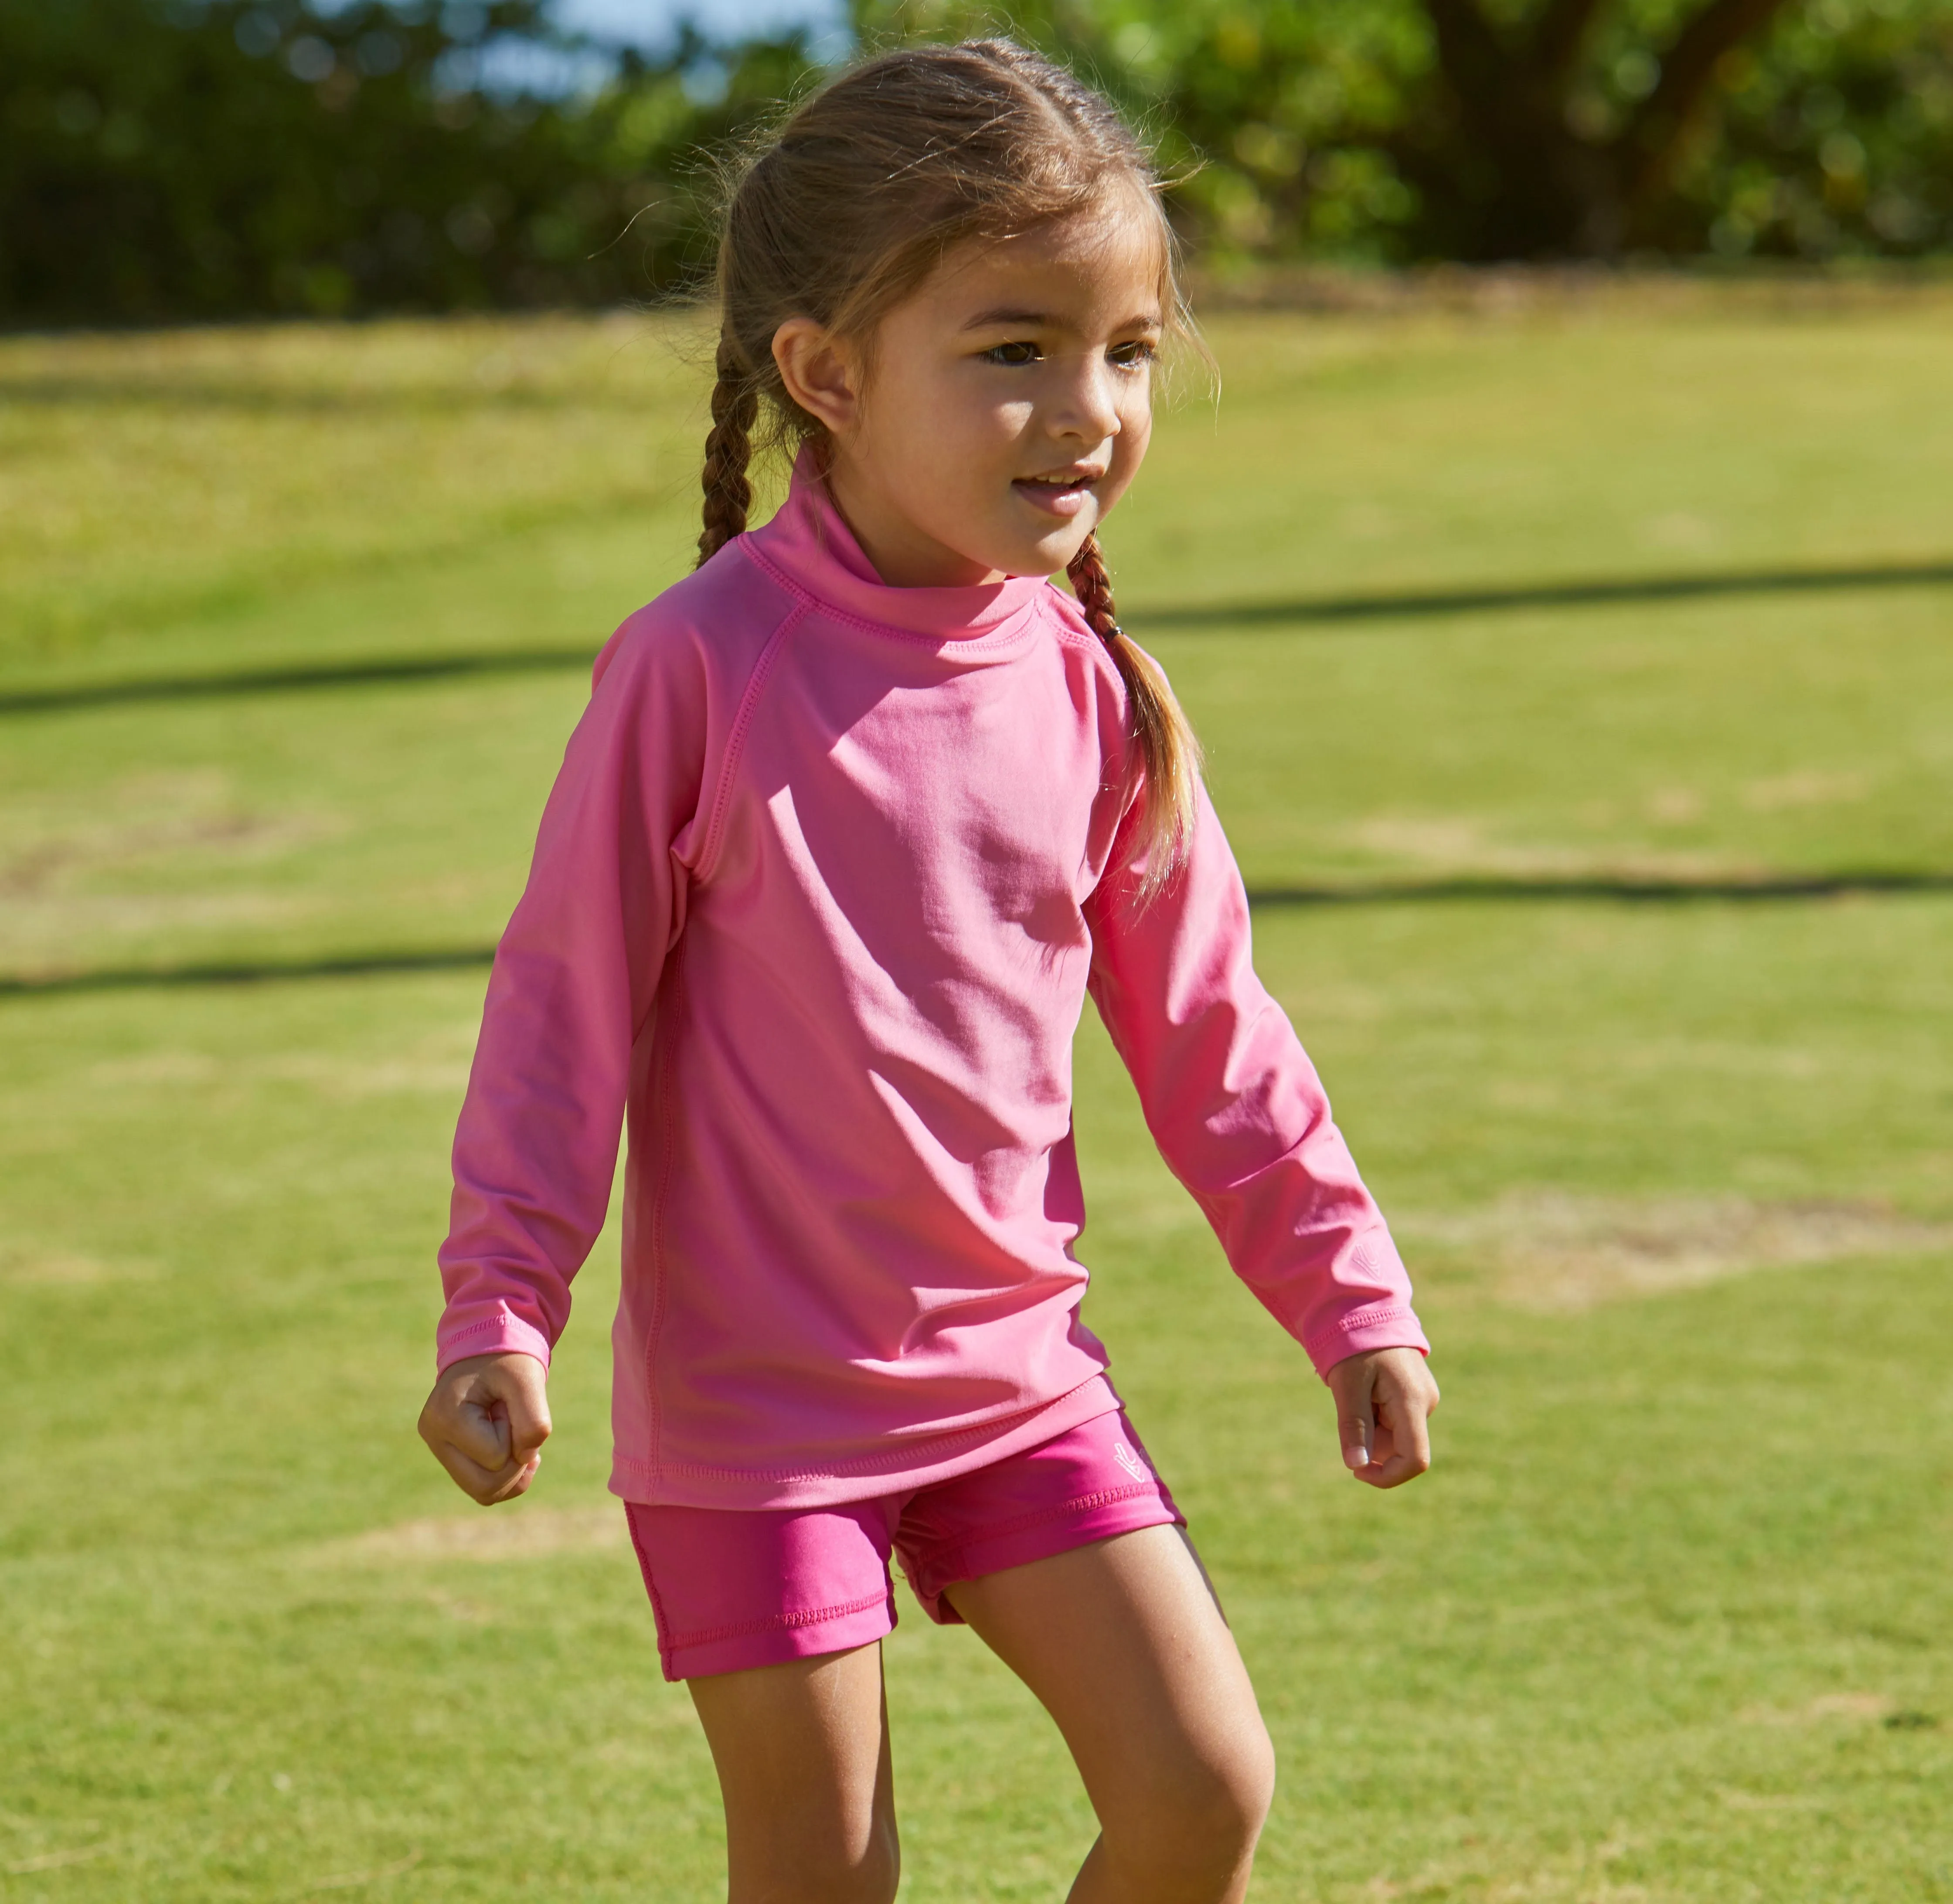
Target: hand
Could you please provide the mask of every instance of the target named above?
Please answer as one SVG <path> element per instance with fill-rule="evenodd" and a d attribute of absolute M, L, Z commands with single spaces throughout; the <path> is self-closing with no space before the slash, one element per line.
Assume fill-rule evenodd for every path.
<path fill-rule="evenodd" d="M 541 1445 L 551 1432 L 544 1364 L 530 1354 L 511 1351 L 466 1358 L 442 1370 L 419 1417 L 418 1432 L 462 1490 L 483 1505 L 494 1505 L 525 1492 L 539 1466 Z"/>
<path fill-rule="evenodd" d="M 1431 1463 L 1427 1418 L 1439 1404 L 1440 1393 L 1422 1354 L 1414 1349 L 1400 1346 L 1352 1356 L 1331 1367 L 1327 1379 L 1337 1405 L 1339 1433 L 1344 1461 L 1356 1478 L 1380 1489 L 1393 1488 L 1425 1472 Z"/>

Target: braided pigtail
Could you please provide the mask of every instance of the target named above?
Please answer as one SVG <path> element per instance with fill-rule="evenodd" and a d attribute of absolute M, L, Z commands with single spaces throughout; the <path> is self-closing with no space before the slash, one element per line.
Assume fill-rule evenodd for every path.
<path fill-rule="evenodd" d="M 1138 749 L 1137 769 L 1143 784 L 1141 833 L 1147 864 L 1141 895 L 1149 898 L 1168 882 L 1186 854 L 1195 823 L 1201 753 L 1199 744 L 1164 674 L 1124 633 L 1118 623 L 1110 581 L 1096 536 L 1089 534 L 1067 566 L 1067 574 L 1086 619 L 1106 647 L 1127 688 L 1130 731 Z"/>
<path fill-rule="evenodd" d="M 704 528 L 698 542 L 700 566 L 745 529 L 752 501 L 752 487 L 747 473 L 751 456 L 751 433 L 758 414 L 758 393 L 741 362 L 738 347 L 729 330 L 722 332 L 716 359 L 716 379 L 711 397 L 712 428 L 707 437 L 701 478 Z"/>

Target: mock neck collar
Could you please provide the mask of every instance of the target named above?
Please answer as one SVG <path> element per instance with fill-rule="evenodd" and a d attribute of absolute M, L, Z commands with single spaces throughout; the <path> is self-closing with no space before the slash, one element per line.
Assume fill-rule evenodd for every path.
<path fill-rule="evenodd" d="M 1012 576 L 996 583 L 962 587 L 896 587 L 882 582 L 834 503 L 810 446 L 803 446 L 794 463 L 788 497 L 773 518 L 745 537 L 754 553 L 816 600 L 850 616 L 898 631 L 948 641 L 997 636 L 1021 617 L 1049 587 L 1043 576 Z"/>

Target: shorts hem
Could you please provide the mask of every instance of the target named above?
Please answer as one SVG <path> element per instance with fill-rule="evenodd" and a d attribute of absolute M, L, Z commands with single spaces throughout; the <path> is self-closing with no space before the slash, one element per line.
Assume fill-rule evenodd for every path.
<path fill-rule="evenodd" d="M 1155 1525 L 1186 1525 L 1185 1518 L 1163 1485 L 1156 1483 L 1097 1492 L 1033 1515 L 1023 1516 L 932 1550 L 926 1561 L 904 1571 L 926 1615 L 939 1625 L 965 1624 L 942 1596 L 958 1583 L 1023 1566 Z"/>
<path fill-rule="evenodd" d="M 886 1579 L 879 1591 L 822 1608 L 793 1611 L 745 1623 L 673 1636 L 635 1511 L 626 1504 L 627 1524 L 651 1605 L 662 1674 L 671 1683 L 854 1649 L 878 1641 L 894 1629 L 898 1618 L 892 1584 Z"/>
<path fill-rule="evenodd" d="M 674 1682 L 781 1664 L 871 1645 L 886 1636 L 898 1623 L 892 1589 L 860 1601 L 671 1640 L 660 1633 L 660 1661 L 666 1680 Z"/>

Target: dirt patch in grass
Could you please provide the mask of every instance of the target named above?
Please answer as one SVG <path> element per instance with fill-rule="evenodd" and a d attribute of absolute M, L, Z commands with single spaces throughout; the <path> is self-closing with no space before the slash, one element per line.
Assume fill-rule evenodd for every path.
<path fill-rule="evenodd" d="M 1379 815 L 1355 822 L 1341 830 L 1341 838 L 1360 851 L 1435 872 L 1516 878 L 1564 878 L 1660 880 L 1754 880 L 1764 876 L 1769 869 L 1751 856 L 1634 847 L 1597 851 L 1581 843 L 1528 843 L 1498 840 L 1476 819 L 1456 816 Z M 1700 797 L 1688 790 L 1660 790 L 1651 797 L 1649 817 L 1666 824 L 1685 823 L 1700 816 Z"/>
<path fill-rule="evenodd" d="M 1889 1257 L 1953 1248 L 1953 1222 L 1920 1219 L 1869 1202 L 1762 1202 L 1741 1198 L 1586 1198 L 1531 1193 L 1509 1196 L 1488 1209 L 1461 1216 L 1406 1217 L 1400 1224 L 1406 1235 L 1475 1255 L 1491 1272 L 1491 1289 L 1500 1299 L 1528 1310 L 1579 1311 L 1610 1301 L 1695 1287 L 1751 1272 L 1854 1257 Z"/>
<path fill-rule="evenodd" d="M 158 1273 L 153 1260 L 128 1259 L 109 1261 L 93 1255 L 52 1245 L 42 1245 L 27 1241 L 0 1242 L 0 1284 L 53 1287 L 83 1287 L 111 1282 L 149 1279 Z"/>
<path fill-rule="evenodd" d="M 242 1060 L 186 1049 L 168 1049 L 96 1063 L 86 1073 L 89 1082 L 108 1091 L 202 1089 L 220 1085 L 299 1084 L 334 1100 L 353 1101 L 375 1097 L 423 1094 L 459 1098 L 467 1083 L 477 1026 L 469 1020 L 453 1035 L 422 1039 L 406 1051 L 384 1059 L 368 1060 L 323 1052 L 275 1054 Z"/>
<path fill-rule="evenodd" d="M 13 901 L 43 898 L 73 889 L 77 882 L 103 872 L 118 873 L 186 856 L 205 865 L 255 863 L 343 832 L 346 823 L 338 816 L 314 812 L 259 813 L 240 807 L 229 775 L 213 768 L 186 772 L 141 773 L 64 793 L 43 792 L 23 810 L 11 812 L 0 839 L 0 896 Z"/>
<path fill-rule="evenodd" d="M 497 1561 L 619 1549 L 629 1545 L 629 1535 L 622 1503 L 613 1502 L 606 1505 L 582 1508 L 503 1507 L 467 1515 L 448 1515 L 409 1520 L 331 1543 L 321 1557 L 343 1562 L 388 1564 L 457 1561 Z"/>
<path fill-rule="evenodd" d="M 1851 1691 L 1821 1695 L 1801 1705 L 1788 1708 L 1759 1706 L 1747 1708 L 1738 1716 L 1748 1723 L 1776 1727 L 1801 1727 L 1829 1721 L 1875 1721 L 1888 1720 L 1896 1708 L 1896 1702 L 1884 1694 L 1869 1692 Z"/>
<path fill-rule="evenodd" d="M 231 856 L 262 857 L 292 845 L 305 844 L 328 829 L 296 820 L 273 819 L 245 814 L 224 814 L 185 820 L 96 828 L 91 835 L 41 840 L 0 863 L 0 893 L 11 899 L 39 897 L 74 875 L 182 853 L 202 851 Z"/>

